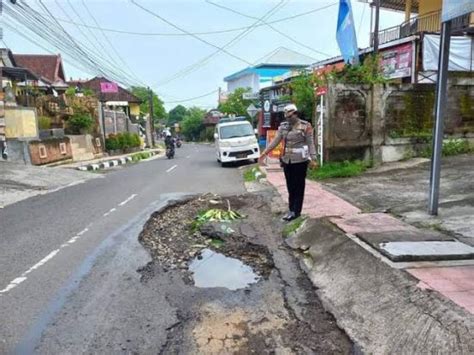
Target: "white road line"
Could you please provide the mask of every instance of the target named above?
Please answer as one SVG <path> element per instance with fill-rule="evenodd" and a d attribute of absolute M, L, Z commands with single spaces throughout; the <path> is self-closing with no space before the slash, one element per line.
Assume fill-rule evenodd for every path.
<path fill-rule="evenodd" d="M 129 202 L 137 196 L 137 194 L 133 194 L 125 200 L 120 203 L 119 202 L 119 206 L 123 206 Z"/>
<path fill-rule="evenodd" d="M 168 173 L 175 169 L 178 165 L 175 165 L 173 166 L 167 170 L 165 171 Z"/>
<path fill-rule="evenodd" d="M 0 290 L 0 295 L 8 292 L 23 282 L 27 280 L 26 275 L 39 268 L 45 264 L 50 260 L 56 256 L 60 251 L 62 249 L 69 246 L 69 245 L 74 243 L 83 235 L 90 229 L 85 228 L 67 242 L 62 244 L 59 249 L 54 250 L 26 271 L 21 274 L 21 276 L 16 278 L 9 283 L 4 289 Z"/>
<path fill-rule="evenodd" d="M 116 211 L 116 208 L 113 208 L 107 212 L 102 215 L 105 217 L 106 217 L 112 213 Z"/>

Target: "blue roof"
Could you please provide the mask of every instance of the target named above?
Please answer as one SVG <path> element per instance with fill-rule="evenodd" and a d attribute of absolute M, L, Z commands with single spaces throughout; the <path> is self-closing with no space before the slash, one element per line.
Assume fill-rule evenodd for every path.
<path fill-rule="evenodd" d="M 253 67 L 249 67 L 228 76 L 224 78 L 225 83 L 226 82 L 235 80 L 243 76 L 251 74 L 258 74 L 261 79 L 267 79 L 282 75 L 295 68 L 306 67 L 306 65 L 267 65 L 269 66 L 263 65 Z"/>

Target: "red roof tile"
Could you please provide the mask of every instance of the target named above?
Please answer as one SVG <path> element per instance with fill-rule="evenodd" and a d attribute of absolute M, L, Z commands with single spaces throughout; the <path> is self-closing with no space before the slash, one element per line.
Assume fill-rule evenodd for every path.
<path fill-rule="evenodd" d="M 38 76 L 43 79 L 45 79 L 51 83 L 58 81 L 65 81 L 65 76 L 61 56 L 59 55 L 47 55 L 25 54 L 13 54 L 13 56 L 17 66 L 25 68 L 36 74 Z"/>

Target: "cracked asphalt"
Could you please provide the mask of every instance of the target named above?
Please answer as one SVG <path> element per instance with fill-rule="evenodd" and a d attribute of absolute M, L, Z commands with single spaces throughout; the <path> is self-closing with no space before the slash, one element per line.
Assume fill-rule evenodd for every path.
<path fill-rule="evenodd" d="M 235 168 L 220 168 L 214 160 L 213 148 L 205 145 L 186 145 L 177 151 L 177 160 L 159 159 L 110 171 L 101 179 L 95 179 L 45 195 L 33 197 L 0 210 L 0 256 L 2 272 L 0 278 L 0 353 L 136 353 L 140 354 L 173 353 L 271 353 L 279 351 L 293 353 L 350 353 L 353 345 L 331 316 L 323 309 L 312 285 L 301 270 L 297 258 L 283 245 L 279 226 L 269 206 L 252 212 L 254 203 L 246 205 L 253 242 L 265 245 L 272 255 L 275 267 L 268 278 L 245 289 L 233 291 L 223 288 L 197 288 L 185 282 L 179 270 L 164 270 L 159 263 L 152 263 L 152 255 L 138 242 L 138 237 L 152 213 L 165 207 L 169 201 L 191 195 L 210 192 L 225 195 L 237 195 L 245 192 L 240 172 Z M 272 197 L 269 191 L 253 198 L 269 203 Z M 148 265 L 144 279 L 142 269 Z"/>

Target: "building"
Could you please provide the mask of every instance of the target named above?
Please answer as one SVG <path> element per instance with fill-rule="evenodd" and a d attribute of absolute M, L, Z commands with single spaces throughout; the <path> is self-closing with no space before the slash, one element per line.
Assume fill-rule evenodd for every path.
<path fill-rule="evenodd" d="M 227 92 L 232 93 L 238 88 L 250 88 L 252 93 L 258 93 L 263 88 L 272 85 L 274 77 L 279 77 L 293 70 L 300 70 L 309 66 L 315 60 L 304 55 L 283 47 L 280 47 L 263 58 L 259 60 L 260 64 L 243 69 L 224 78 L 224 80 L 227 84 Z"/>
<path fill-rule="evenodd" d="M 442 0 L 380 0 L 380 9 L 403 12 L 405 16 L 404 21 L 396 26 L 380 29 L 377 34 L 372 32 L 370 40 L 373 45 L 375 36 L 378 36 L 382 70 L 386 78 L 403 83 L 436 83 L 441 23 Z M 474 15 L 470 14 L 453 20 L 453 30 L 451 43 L 450 70 L 455 72 L 466 73 L 472 72 L 474 65 L 474 61 L 471 54 L 474 48 Z M 335 57 L 312 64 L 314 71 L 322 72 L 343 67 L 344 63 L 342 57 Z M 373 52 L 373 46 L 359 52 L 362 57 Z M 362 2 L 368 2 L 365 0 L 358 0 Z M 382 11 L 381 16 L 385 16 Z"/>
<path fill-rule="evenodd" d="M 60 54 L 54 55 L 24 54 L 12 54 L 17 67 L 21 67 L 30 70 L 39 80 L 27 80 L 18 86 L 23 87 L 23 91 L 27 91 L 25 86 L 31 86 L 43 92 L 49 92 L 52 88 L 59 94 L 65 92 L 68 87 L 66 83 L 66 78 L 62 59 Z"/>

